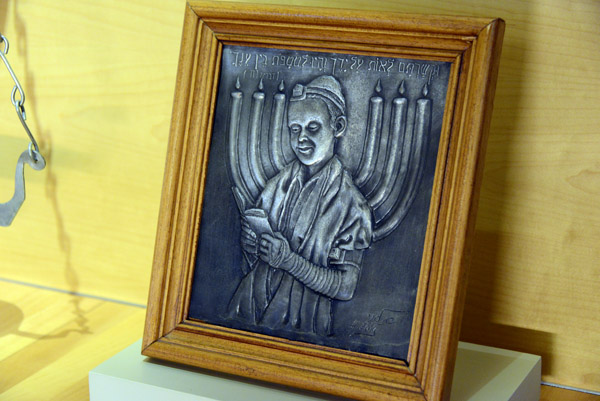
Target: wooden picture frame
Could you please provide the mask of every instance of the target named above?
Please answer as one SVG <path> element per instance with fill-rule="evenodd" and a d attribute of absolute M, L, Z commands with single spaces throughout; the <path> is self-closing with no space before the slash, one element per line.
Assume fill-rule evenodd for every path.
<path fill-rule="evenodd" d="M 465 293 L 469 250 L 475 214 L 505 22 L 499 19 L 429 16 L 374 12 L 198 1 L 189 3 L 186 11 L 154 260 L 142 351 L 144 355 L 227 373 L 351 398 L 369 400 L 403 399 L 410 400 L 448 400 Z M 214 194 L 208 183 L 211 143 L 217 139 L 213 131 L 219 120 L 230 121 L 222 110 L 231 110 L 230 106 L 217 110 L 224 51 L 231 55 L 235 49 L 228 45 L 298 53 L 307 57 L 315 53 L 353 55 L 369 60 L 421 60 L 425 64 L 446 63 L 448 73 L 444 86 L 444 106 L 439 115 L 439 136 L 436 140 L 428 207 L 425 214 L 423 240 L 420 246 L 416 294 L 409 329 L 410 338 L 404 358 L 391 357 L 384 351 L 365 352 L 350 347 L 287 338 L 271 332 L 246 330 L 189 317 L 194 277 L 199 278 L 195 259 L 204 257 L 198 249 L 203 207 Z M 396 75 L 407 72 L 399 61 L 391 62 Z"/>

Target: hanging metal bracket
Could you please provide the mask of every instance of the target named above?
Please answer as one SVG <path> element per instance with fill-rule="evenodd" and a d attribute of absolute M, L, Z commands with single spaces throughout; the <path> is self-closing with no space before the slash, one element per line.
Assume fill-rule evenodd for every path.
<path fill-rule="evenodd" d="M 0 33 L 0 45 L 4 43 L 4 49 L 0 48 L 0 56 L 15 84 L 11 93 L 11 102 L 15 108 L 18 117 L 22 124 L 24 129 L 30 140 L 29 148 L 22 153 L 17 162 L 15 177 L 15 188 L 13 196 L 7 203 L 0 203 L 0 226 L 9 226 L 12 222 L 18 211 L 25 199 L 24 167 L 25 163 L 29 164 L 34 170 L 42 170 L 46 164 L 45 160 L 39 151 L 39 147 L 26 122 L 26 114 L 24 106 L 25 98 L 25 93 L 18 80 L 6 56 L 9 49 L 9 43 L 6 37 Z"/>

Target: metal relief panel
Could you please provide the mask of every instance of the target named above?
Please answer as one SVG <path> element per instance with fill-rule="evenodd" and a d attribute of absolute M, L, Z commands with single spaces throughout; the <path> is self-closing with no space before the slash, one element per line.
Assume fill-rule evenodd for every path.
<path fill-rule="evenodd" d="M 450 63 L 355 55 L 232 46 L 224 46 L 189 317 L 214 324 L 405 360 L 407 354 L 450 67 Z"/>

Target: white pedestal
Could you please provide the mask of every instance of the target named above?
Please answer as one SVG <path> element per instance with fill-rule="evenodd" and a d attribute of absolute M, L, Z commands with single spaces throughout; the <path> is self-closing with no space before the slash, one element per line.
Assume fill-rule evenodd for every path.
<path fill-rule="evenodd" d="M 89 375 L 90 401 L 285 401 L 340 400 L 340 398 L 220 374 L 161 361 L 151 360 L 141 355 L 141 342 L 140 340 L 92 370 Z M 459 343 L 451 400 L 458 401 L 538 401 L 540 396 L 541 366 L 541 358 L 538 356 L 466 343 Z"/>
<path fill-rule="evenodd" d="M 541 382 L 541 356 L 467 343 L 459 342 L 451 393 L 451 401 L 536 401 L 540 400 Z"/>

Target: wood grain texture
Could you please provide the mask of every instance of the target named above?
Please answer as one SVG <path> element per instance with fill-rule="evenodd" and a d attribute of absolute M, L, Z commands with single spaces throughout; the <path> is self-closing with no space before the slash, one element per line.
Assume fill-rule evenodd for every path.
<path fill-rule="evenodd" d="M 499 16 L 507 22 L 478 213 L 471 271 L 461 339 L 543 355 L 543 380 L 600 391 L 600 320 L 597 315 L 600 308 L 600 208 L 596 205 L 600 189 L 600 135 L 597 128 L 600 124 L 600 27 L 600 8 L 595 0 L 570 1 L 546 0 L 489 2 L 481 0 L 378 0 L 329 0 L 329 6 L 451 15 Z M 26 168 L 27 199 L 11 228 L 0 228 L 0 276 L 143 303 L 147 296 L 184 9 L 184 0 L 92 1 L 8 0 L 0 2 L 0 30 L 12 41 L 9 57 L 27 93 L 28 121 L 47 155 L 51 149 L 49 168 L 39 173 Z M 8 97 L 12 87 L 6 71 L 0 73 L 0 203 L 8 199 L 12 189 L 15 159 L 28 145 Z M 320 6 L 323 0 L 292 0 L 288 4 Z"/>
<path fill-rule="evenodd" d="M 599 6 L 593 2 L 581 2 L 576 5 L 559 2 L 529 3 L 521 15 L 513 14 L 508 23 L 482 188 L 470 280 L 461 338 L 468 341 L 530 352 L 542 356 L 542 380 L 599 391 L 600 386 L 600 214 L 598 205 L 600 137 L 597 127 L 600 122 L 600 89 Z"/>
<path fill-rule="evenodd" d="M 458 19 L 371 12 L 352 12 L 290 7 L 283 13 L 279 7 L 239 4 L 224 6 L 218 2 L 192 2 L 186 14 L 177 85 L 177 98 L 171 135 L 147 318 L 142 354 L 224 372 L 322 392 L 364 400 L 405 399 L 448 400 L 465 291 L 466 260 L 473 228 L 484 153 L 504 28 L 503 21 L 496 19 Z M 422 263 L 425 273 L 417 294 L 417 309 L 422 315 L 415 320 L 411 345 L 415 352 L 405 362 L 225 328 L 188 320 L 186 312 L 195 264 L 195 254 L 210 147 L 221 47 L 224 42 L 243 46 L 277 44 L 289 46 L 289 37 L 294 37 L 299 49 L 313 47 L 316 41 L 325 48 L 348 52 L 360 45 L 371 46 L 373 53 L 395 47 L 397 57 L 410 57 L 412 47 L 438 58 L 440 49 L 454 52 L 452 85 L 447 89 L 455 101 L 454 113 L 445 113 L 440 142 L 444 145 L 435 173 L 436 188 L 425 248 L 432 254 L 424 254 Z M 388 29 L 383 36 L 382 26 Z"/>
<path fill-rule="evenodd" d="M 587 393 L 560 388 L 543 385 L 542 384 L 541 389 L 540 401 L 600 401 L 600 395 L 591 394 Z"/>
<path fill-rule="evenodd" d="M 29 124 L 36 136 L 48 163 L 45 170 L 37 172 L 25 167 L 27 199 L 12 226 L 0 230 L 0 242 L 2 249 L 1 276 L 79 292 L 96 294 L 143 304 L 147 294 L 166 150 L 184 2 L 145 1 L 67 2 L 41 1 L 27 2 L 7 1 L 3 32 L 11 44 L 8 56 L 27 94 L 25 105 Z M 27 138 L 9 101 L 12 82 L 5 70 L 0 75 L 0 96 L 4 100 L 0 108 L 0 202 L 8 200 L 12 191 L 16 158 L 27 146 Z"/>
<path fill-rule="evenodd" d="M 88 372 L 108 358 L 139 339 L 145 311 L 141 308 L 64 294 L 42 289 L 0 282 L 0 314 L 2 321 L 0 328 L 0 399 L 25 401 L 44 400 L 53 401 L 88 399 Z"/>

